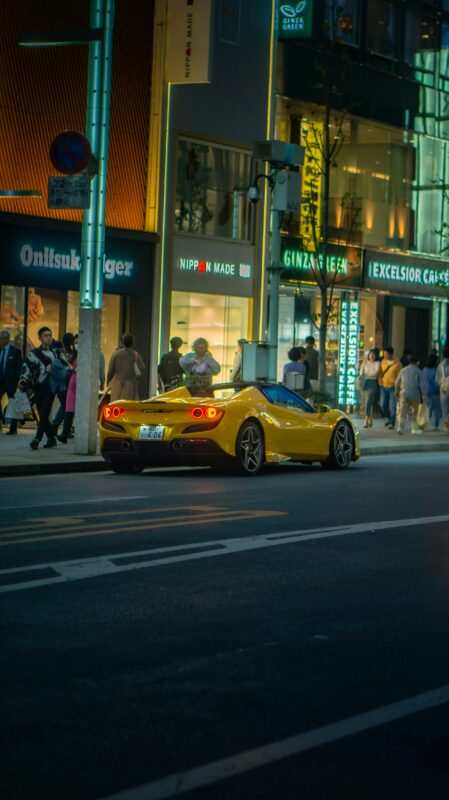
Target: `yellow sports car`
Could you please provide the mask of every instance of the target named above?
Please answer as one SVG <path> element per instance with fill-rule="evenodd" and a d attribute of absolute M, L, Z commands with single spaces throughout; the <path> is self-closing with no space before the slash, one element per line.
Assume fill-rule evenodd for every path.
<path fill-rule="evenodd" d="M 247 475 L 256 475 L 264 465 L 288 461 L 317 462 L 334 469 L 345 469 L 360 457 L 358 430 L 344 412 L 323 406 L 316 409 L 282 384 L 253 382 L 212 385 L 205 396 L 194 396 L 187 387 L 181 387 L 144 401 L 118 401 L 105 406 L 100 417 L 101 453 L 111 468 L 118 473 L 140 472 L 147 466 L 188 465 L 210 466 Z"/>

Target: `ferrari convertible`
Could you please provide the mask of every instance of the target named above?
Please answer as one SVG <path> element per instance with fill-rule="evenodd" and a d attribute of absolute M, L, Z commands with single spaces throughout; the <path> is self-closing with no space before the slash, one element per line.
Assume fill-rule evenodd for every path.
<path fill-rule="evenodd" d="M 118 401 L 105 406 L 100 416 L 101 454 L 112 470 L 118 473 L 138 473 L 148 466 L 187 465 L 208 466 L 249 476 L 256 475 L 265 464 L 277 464 L 288 461 L 307 463 L 319 462 L 326 467 L 343 470 L 360 457 L 358 430 L 344 412 L 325 406 L 315 408 L 282 384 L 252 382 L 212 385 L 206 395 L 196 396 L 186 387 L 181 387 L 144 401 Z"/>

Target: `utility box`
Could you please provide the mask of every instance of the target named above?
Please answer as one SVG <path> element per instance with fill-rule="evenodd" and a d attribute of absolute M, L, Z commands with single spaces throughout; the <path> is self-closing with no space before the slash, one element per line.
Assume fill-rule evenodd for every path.
<path fill-rule="evenodd" d="M 243 381 L 268 381 L 269 369 L 269 358 L 270 344 L 263 342 L 245 342 L 242 346 L 242 368 L 241 372 Z"/>
<path fill-rule="evenodd" d="M 299 213 L 301 201 L 301 177 L 298 171 L 291 171 L 281 170 L 276 175 L 272 195 L 272 210 L 284 212 Z"/>

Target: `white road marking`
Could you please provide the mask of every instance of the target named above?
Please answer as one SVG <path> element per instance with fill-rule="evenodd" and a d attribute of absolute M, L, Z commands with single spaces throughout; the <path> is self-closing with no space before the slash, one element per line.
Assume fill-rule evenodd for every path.
<path fill-rule="evenodd" d="M 124 501 L 140 499 L 144 499 L 148 500 L 148 495 L 130 496 L 121 496 L 109 495 L 102 498 L 80 500 L 77 498 L 67 501 L 51 502 L 51 507 L 52 509 L 59 506 L 72 505 L 77 506 L 83 504 L 98 503 L 115 501 Z M 2 511 L 11 510 L 30 510 L 36 508 L 40 508 L 44 507 L 48 509 L 48 501 L 46 502 L 37 504 L 13 506 L 2 506 Z"/>
<path fill-rule="evenodd" d="M 373 729 L 439 706 L 449 702 L 449 684 L 436 689 L 319 727 L 302 733 L 249 750 L 134 788 L 120 792 L 102 800 L 160 800 L 177 796 L 189 791 L 218 782 L 311 750 Z"/>
<path fill-rule="evenodd" d="M 219 557 L 277 546 L 369 532 L 374 533 L 379 531 L 444 523 L 449 522 L 449 514 L 436 516 L 394 520 L 301 530 L 289 531 L 278 533 L 253 535 L 249 537 L 234 538 L 191 543 L 189 544 L 110 554 L 93 558 L 76 559 L 68 561 L 46 563 L 0 570 L 0 585 L 2 575 L 20 574 L 31 578 L 0 586 L 0 593 L 12 592 L 70 581 L 94 578 L 106 574 L 112 574 L 207 558 Z M 52 569 L 56 576 L 32 580 L 32 572 L 44 570 Z M 133 563 L 119 564 L 113 562 L 134 557 L 140 560 Z M 187 551 L 195 549 L 192 554 Z"/>

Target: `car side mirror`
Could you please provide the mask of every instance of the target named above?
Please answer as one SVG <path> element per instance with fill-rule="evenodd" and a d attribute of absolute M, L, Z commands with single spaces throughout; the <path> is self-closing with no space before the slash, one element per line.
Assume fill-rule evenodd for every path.
<path fill-rule="evenodd" d="M 331 409 L 329 405 L 322 403 L 318 405 L 317 408 L 318 413 L 324 414 L 329 412 Z"/>

